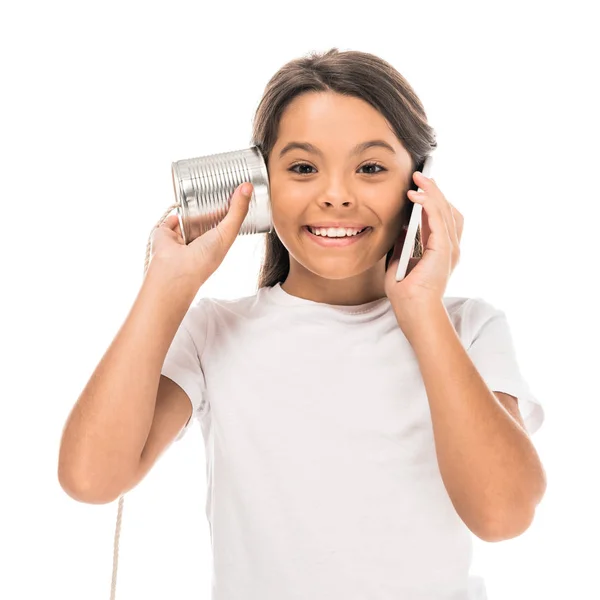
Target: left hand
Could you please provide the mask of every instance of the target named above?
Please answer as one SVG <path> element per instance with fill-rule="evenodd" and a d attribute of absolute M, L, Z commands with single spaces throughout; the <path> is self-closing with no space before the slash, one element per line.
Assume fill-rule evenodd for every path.
<path fill-rule="evenodd" d="M 406 227 L 394 247 L 394 252 L 385 275 L 385 292 L 396 311 L 404 307 L 435 303 L 441 303 L 449 279 L 460 257 L 460 242 L 462 235 L 464 219 L 461 213 L 448 202 L 432 178 L 427 178 L 416 170 L 413 174 L 414 181 L 422 191 L 409 190 L 407 194 L 409 200 L 422 205 L 422 218 L 421 237 L 424 250 L 422 258 L 411 258 L 408 265 L 407 274 L 403 280 L 398 282 L 395 278 L 402 246 L 406 233 Z"/>

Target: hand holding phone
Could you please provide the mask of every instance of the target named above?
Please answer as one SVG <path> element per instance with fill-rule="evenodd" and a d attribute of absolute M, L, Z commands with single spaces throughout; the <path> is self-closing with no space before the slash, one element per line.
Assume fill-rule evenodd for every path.
<path fill-rule="evenodd" d="M 405 277 L 410 258 L 412 258 L 417 232 L 417 228 L 421 228 L 422 205 L 412 201 L 413 205 L 405 239 L 403 243 L 402 249 L 396 274 L 396 281 L 402 281 Z M 430 155 L 426 157 L 423 165 L 422 172 L 425 177 L 430 177 L 433 161 L 433 157 Z"/>

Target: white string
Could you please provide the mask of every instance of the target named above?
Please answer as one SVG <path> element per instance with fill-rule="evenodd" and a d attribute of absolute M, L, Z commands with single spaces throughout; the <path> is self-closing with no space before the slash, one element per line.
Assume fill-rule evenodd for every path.
<path fill-rule="evenodd" d="M 115 600 L 118 564 L 119 545 L 122 517 L 124 502 L 124 493 L 119 498 L 113 552 L 113 564 L 110 600 Z M 144 275 L 145 275 L 148 267 L 150 255 L 152 234 L 156 228 L 160 227 L 165 220 L 173 210 L 180 205 L 177 203 L 170 206 L 153 228 L 148 239 L 144 265 Z"/>

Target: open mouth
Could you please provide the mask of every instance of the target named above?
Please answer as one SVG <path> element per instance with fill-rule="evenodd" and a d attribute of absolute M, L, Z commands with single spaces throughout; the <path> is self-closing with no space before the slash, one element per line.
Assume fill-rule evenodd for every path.
<path fill-rule="evenodd" d="M 349 237 L 354 237 L 364 232 L 371 228 L 368 226 L 366 227 L 361 230 L 359 230 L 356 234 L 339 236 L 331 236 L 333 237 L 322 235 L 318 235 L 312 232 L 308 225 L 304 227 L 310 234 L 320 237 L 331 239 L 337 239 Z"/>
<path fill-rule="evenodd" d="M 311 232 L 308 226 L 304 226 L 302 229 L 306 232 L 311 240 L 322 246 L 346 246 L 364 238 L 371 231 L 372 227 L 369 226 L 352 235 L 348 235 L 332 237 L 322 235 L 318 235 Z"/>

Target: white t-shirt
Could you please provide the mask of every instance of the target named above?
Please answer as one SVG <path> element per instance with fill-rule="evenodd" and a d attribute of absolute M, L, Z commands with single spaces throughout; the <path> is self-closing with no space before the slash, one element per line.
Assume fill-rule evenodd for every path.
<path fill-rule="evenodd" d="M 192 303 L 165 358 L 162 374 L 179 384 L 190 398 L 194 413 L 177 439 L 183 437 L 195 419 L 200 422 L 206 448 L 207 497 L 206 506 L 213 552 L 212 600 L 480 600 L 486 599 L 484 580 L 470 574 L 473 535 L 457 514 L 443 484 L 436 457 L 430 409 L 415 354 L 397 322 L 387 297 L 359 306 L 334 306 L 293 296 L 277 285 L 260 289 L 255 295 L 234 300 L 202 298 Z M 532 395 L 519 370 L 505 314 L 480 298 L 448 297 L 443 301 L 462 343 L 491 391 L 500 391 L 516 396 L 529 433 L 536 432 L 545 417 L 541 404 Z"/>

